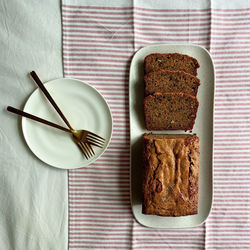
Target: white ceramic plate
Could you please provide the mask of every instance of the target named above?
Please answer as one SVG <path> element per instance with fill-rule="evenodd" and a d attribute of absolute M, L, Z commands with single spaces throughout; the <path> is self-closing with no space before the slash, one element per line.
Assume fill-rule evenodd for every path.
<path fill-rule="evenodd" d="M 31 151 L 41 160 L 54 167 L 65 169 L 73 169 L 87 166 L 101 156 L 107 147 L 111 138 L 112 130 L 112 118 L 110 110 L 105 100 L 102 96 L 96 89 L 85 83 L 78 80 L 64 78 L 51 81 L 45 84 L 46 88 L 71 124 L 73 128 L 90 130 L 106 139 L 104 148 L 93 147 L 96 156 L 86 160 L 76 144 L 73 141 L 70 134 L 64 132 L 26 118 L 22 118 L 22 126 L 24 137 Z M 46 98 L 40 89 L 36 89 L 29 98 L 24 107 L 24 111 L 30 113 L 66 127 L 66 125 Z"/>
<path fill-rule="evenodd" d="M 132 60 L 130 70 L 130 87 L 129 91 L 130 95 L 129 99 L 130 103 L 130 121 L 131 165 L 131 203 L 134 216 L 138 222 L 145 226 L 155 228 L 177 228 L 194 227 L 203 223 L 209 215 L 211 209 L 213 196 L 213 110 L 215 78 L 214 66 L 210 54 L 202 47 L 196 45 L 184 44 L 172 45 L 165 44 L 161 45 L 153 45 L 142 48 L 135 54 Z M 178 217 L 166 217 L 142 214 L 142 160 L 140 156 L 142 155 L 142 134 L 150 132 L 145 129 L 144 121 L 143 108 L 144 87 L 143 78 L 144 73 L 143 66 L 145 56 L 152 53 L 174 53 L 174 52 L 186 54 L 197 59 L 200 64 L 198 71 L 198 77 L 201 82 L 197 97 L 199 101 L 199 106 L 196 121 L 192 132 L 197 134 L 200 138 L 200 159 L 199 182 L 199 199 L 198 214 L 194 215 Z M 182 131 L 154 131 L 154 133 L 186 133 Z"/>

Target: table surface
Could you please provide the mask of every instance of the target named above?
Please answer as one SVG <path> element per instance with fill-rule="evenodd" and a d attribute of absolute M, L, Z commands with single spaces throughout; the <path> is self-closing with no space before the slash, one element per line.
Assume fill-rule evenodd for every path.
<path fill-rule="evenodd" d="M 23 1 L 12 0 L 0 2 L 0 34 L 1 38 L 0 69 L 0 102 L 1 106 L 0 119 L 0 196 L 1 200 L 0 213 L 0 249 L 60 249 L 115 248 L 119 244 L 120 249 L 157 249 L 169 247 L 187 249 L 230 249 L 236 241 L 239 249 L 246 249 L 250 247 L 249 200 L 249 166 L 250 162 L 249 107 L 249 81 L 250 77 L 249 48 L 250 6 L 248 1 L 177 1 L 145 1 L 141 0 L 129 1 L 103 1 L 101 7 L 100 2 L 93 0 L 65 0 L 61 1 L 47 0 L 42 2 L 29 0 Z M 215 63 L 216 75 L 214 159 L 214 200 L 212 212 L 206 223 L 199 227 L 180 230 L 156 230 L 143 227 L 135 221 L 131 213 L 129 189 L 129 157 L 130 153 L 129 136 L 128 75 L 130 62 L 134 52 L 146 44 L 190 42 L 209 48 Z M 84 80 L 98 89 L 106 99 L 110 105 L 114 120 L 114 130 L 109 149 L 92 167 L 69 171 L 53 168 L 40 161 L 28 148 L 22 135 L 21 118 L 7 112 L 5 108 L 9 105 L 22 109 L 27 99 L 37 87 L 27 74 L 34 69 L 44 82 L 65 76 Z"/>

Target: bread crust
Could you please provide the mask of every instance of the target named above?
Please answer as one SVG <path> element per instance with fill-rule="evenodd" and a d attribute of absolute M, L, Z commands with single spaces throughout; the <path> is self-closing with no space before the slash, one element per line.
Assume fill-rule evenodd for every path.
<path fill-rule="evenodd" d="M 143 194 L 143 198 L 142 213 L 147 214 L 165 216 L 184 216 L 198 213 L 198 188 L 199 166 L 199 157 L 200 153 L 199 148 L 200 139 L 195 135 L 162 135 L 144 134 L 143 137 L 144 144 L 143 155 L 143 184 L 142 188 Z"/>

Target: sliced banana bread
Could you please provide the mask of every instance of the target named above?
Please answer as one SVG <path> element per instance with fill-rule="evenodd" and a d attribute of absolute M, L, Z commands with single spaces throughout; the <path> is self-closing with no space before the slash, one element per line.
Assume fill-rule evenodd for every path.
<path fill-rule="evenodd" d="M 162 70 L 158 71 L 149 73 L 144 77 L 145 89 L 145 95 L 153 94 L 155 92 L 181 92 L 195 96 L 197 95 L 198 88 L 200 84 L 200 80 L 196 77 L 182 71 L 177 71 Z"/>
<path fill-rule="evenodd" d="M 162 69 L 169 70 L 173 70 L 177 71 L 180 70 L 195 76 L 197 75 L 197 69 L 200 65 L 196 59 L 187 55 L 176 53 L 154 53 L 145 57 L 144 62 L 144 68 L 145 74 L 149 73 L 150 72 L 157 71 Z"/>
<path fill-rule="evenodd" d="M 146 129 L 149 130 L 192 130 L 194 124 L 199 103 L 196 97 L 187 94 L 181 93 L 155 93 L 144 98 L 144 112 Z"/>

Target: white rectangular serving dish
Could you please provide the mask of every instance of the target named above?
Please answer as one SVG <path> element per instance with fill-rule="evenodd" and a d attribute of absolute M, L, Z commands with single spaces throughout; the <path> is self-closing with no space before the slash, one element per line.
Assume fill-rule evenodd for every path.
<path fill-rule="evenodd" d="M 142 48 L 136 52 L 132 60 L 130 68 L 129 89 L 130 119 L 130 138 L 131 154 L 130 159 L 131 167 L 130 171 L 131 203 L 133 213 L 136 220 L 142 225 L 153 228 L 181 228 L 198 226 L 205 222 L 211 210 L 213 197 L 213 122 L 214 102 L 215 72 L 213 62 L 211 57 L 207 50 L 200 46 L 189 44 L 160 44 L 158 45 L 152 45 Z M 150 53 L 177 53 L 186 54 L 197 59 L 200 65 L 197 76 L 201 83 L 199 87 L 197 97 L 199 102 L 199 106 L 195 123 L 192 133 L 196 133 L 200 139 L 200 158 L 199 181 L 199 197 L 198 214 L 178 217 L 165 217 L 153 215 L 142 215 L 142 152 L 143 148 L 142 143 L 142 137 L 144 133 L 150 133 L 145 128 L 143 107 L 144 89 L 144 84 L 143 80 L 144 72 L 144 58 Z M 154 133 L 164 133 L 168 134 L 185 133 L 184 131 L 151 131 Z"/>

